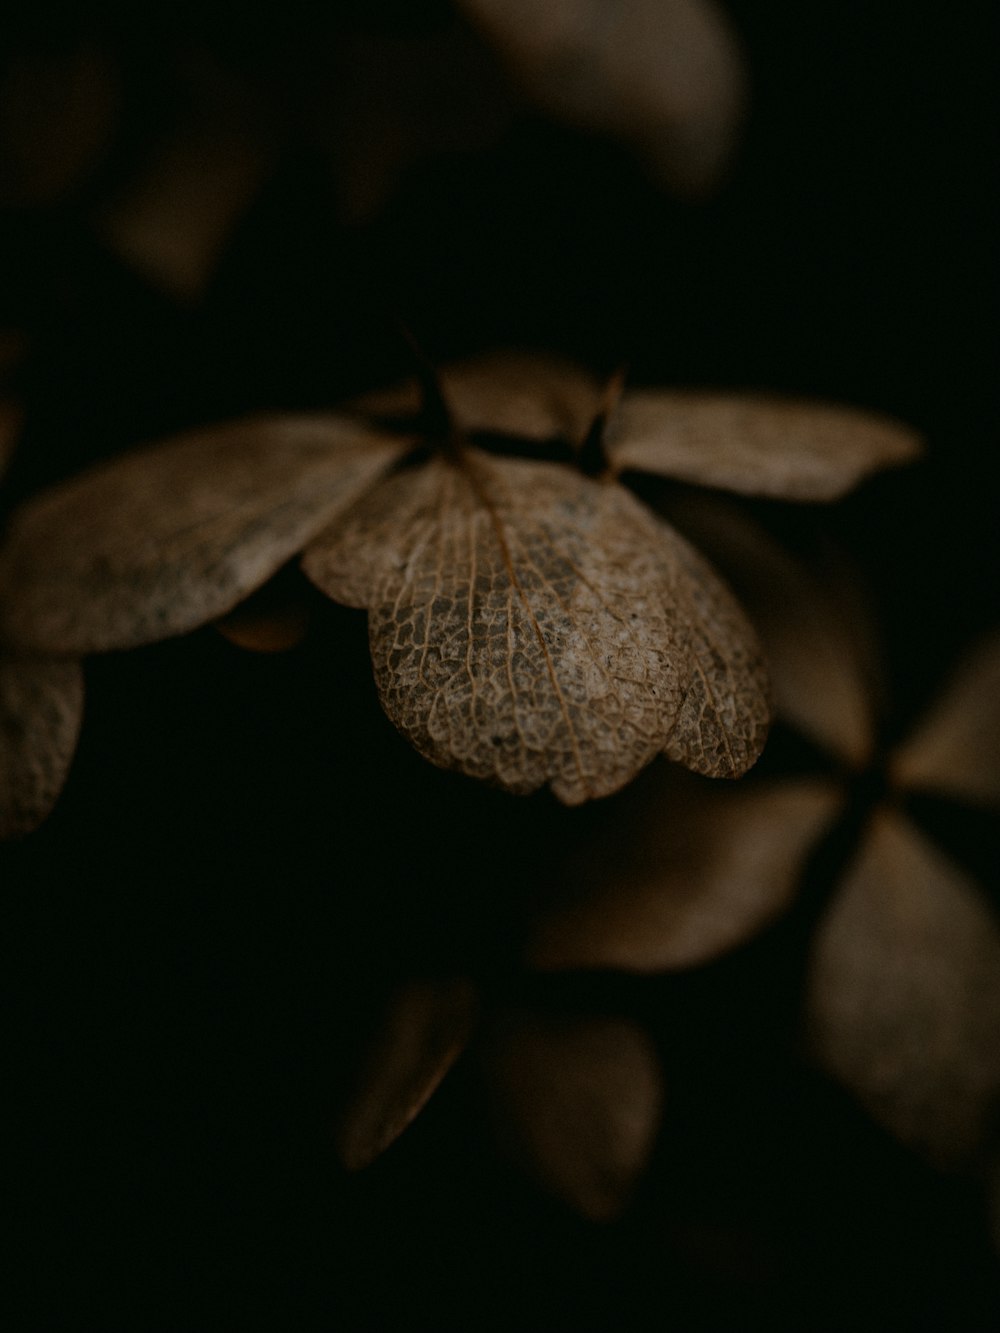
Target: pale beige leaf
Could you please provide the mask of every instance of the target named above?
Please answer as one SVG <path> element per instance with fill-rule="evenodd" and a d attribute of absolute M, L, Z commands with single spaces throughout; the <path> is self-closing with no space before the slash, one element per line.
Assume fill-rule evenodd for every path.
<path fill-rule="evenodd" d="M 870 761 L 875 737 L 871 659 L 874 654 L 866 616 L 857 604 L 846 607 L 829 582 L 795 559 L 754 522 L 733 505 L 707 496 L 670 504 L 667 514 L 725 576 L 760 635 L 771 676 L 775 715 L 853 767 L 860 768 Z"/>
<path fill-rule="evenodd" d="M 750 766 L 762 747 L 767 725 L 766 682 L 753 632 L 714 573 L 679 537 L 615 483 L 598 483 L 559 465 L 496 458 L 469 448 L 461 467 L 441 458 L 385 481 L 306 549 L 304 571 L 334 600 L 369 608 L 370 640 L 380 698 L 389 717 L 430 761 L 524 794 L 547 784 L 568 805 L 610 793 L 624 785 L 661 749 L 714 776 L 736 776 Z"/>
<path fill-rule="evenodd" d="M 83 702 L 83 676 L 78 662 L 16 657 L 0 652 L 0 840 L 24 835 L 39 825 L 49 813 L 61 792 L 74 754 L 82 718 Z"/>
<path fill-rule="evenodd" d="M 251 418 L 193 432 L 111 461 L 32 500 L 12 521 L 6 543 L 0 550 L 0 628 L 9 642 L 26 650 L 71 654 L 130 647 L 186 632 L 229 611 L 269 577 L 394 462 L 405 446 L 397 437 L 376 433 L 338 415 L 314 415 Z"/>
<path fill-rule="evenodd" d="M 96 219 L 97 231 L 122 259 L 158 287 L 177 298 L 189 301 L 202 293 L 233 228 L 262 185 L 275 160 L 277 144 L 272 125 L 253 88 L 228 71 L 200 59 L 184 72 L 188 101 L 170 137 L 155 150 L 139 174 Z"/>
<path fill-rule="evenodd" d="M 958 1165 L 977 1154 L 1000 1091 L 1000 930 L 978 888 L 899 814 L 880 812 L 816 936 L 807 1000 L 807 1032 L 814 1058 L 851 1089 L 873 1116 L 901 1139 L 941 1165 Z"/>
<path fill-rule="evenodd" d="M 482 431 L 534 440 L 562 439 L 574 444 L 583 439 L 601 401 L 601 386 L 593 376 L 571 362 L 548 354 L 504 350 L 453 363 L 441 370 L 442 389 L 459 428 L 468 432 Z M 419 382 L 414 378 L 392 388 L 367 394 L 351 403 L 351 408 L 375 415 L 407 417 L 417 415 L 422 403 Z"/>
<path fill-rule="evenodd" d="M 926 789 L 973 803 L 1000 807 L 1000 634 L 994 634 L 981 643 L 964 661 L 936 703 L 912 735 L 896 752 L 890 763 L 892 778 L 903 787 Z"/>
<path fill-rule="evenodd" d="M 715 183 L 733 149 L 745 101 L 746 78 L 739 48 L 724 12 L 711 0 L 552 0 L 543 6 L 527 0 L 458 0 L 463 10 L 504 59 L 527 96 L 557 118 L 624 139 L 639 153 L 652 172 L 674 190 L 686 194 L 700 194 Z"/>
<path fill-rule="evenodd" d="M 829 828 L 843 803 L 843 792 L 833 783 L 803 779 L 720 788 L 675 770 L 653 769 L 627 791 L 602 824 L 586 831 L 557 873 L 559 881 L 553 905 L 541 914 L 529 946 L 529 961 L 542 970 L 596 968 L 649 973 L 699 966 L 742 944 L 789 907 L 800 885 L 806 858 Z"/>
<path fill-rule="evenodd" d="M 758 496 L 804 501 L 832 501 L 844 495 L 870 473 L 915 459 L 920 451 L 919 438 L 911 428 L 882 415 L 845 406 L 764 396 L 660 390 L 631 390 L 623 396 L 607 431 L 607 446 L 615 467 L 659 474 L 683 481 Z"/>
<path fill-rule="evenodd" d="M 502 1011 L 493 1026 L 484 1050 L 485 1067 L 500 1131 L 511 1149 L 544 1186 L 593 1221 L 610 1221 L 623 1210 L 651 1155 L 662 1113 L 663 1091 L 659 1060 L 650 1038 L 632 1023 L 620 1019 L 571 1016 L 549 1017 L 525 1011 Z"/>
<path fill-rule="evenodd" d="M 477 993 L 468 981 L 421 980 L 407 984 L 393 997 L 363 1067 L 353 1097 L 337 1128 L 337 1147 L 343 1163 L 350 1171 L 365 1167 L 386 1150 L 419 1113 L 464 1048 L 471 1034 L 477 1010 Z"/>

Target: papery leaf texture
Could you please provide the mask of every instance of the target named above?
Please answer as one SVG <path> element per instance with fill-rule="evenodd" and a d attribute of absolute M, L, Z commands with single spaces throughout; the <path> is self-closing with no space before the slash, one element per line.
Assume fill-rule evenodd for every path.
<path fill-rule="evenodd" d="M 962 663 L 919 725 L 892 756 L 891 770 L 894 780 L 902 787 L 928 790 L 977 805 L 1000 808 L 1000 634 L 994 633 L 979 643 Z"/>
<path fill-rule="evenodd" d="M 10 643 L 27 651 L 75 654 L 136 646 L 187 632 L 228 612 L 271 575 L 398 458 L 406 442 L 338 415 L 256 417 L 195 431 L 108 462 L 34 499 L 14 517 L 0 555 L 0 630 Z"/>
<path fill-rule="evenodd" d="M 739 776 L 762 748 L 768 721 L 766 678 L 754 633 L 719 578 L 682 538 L 613 482 L 597 482 L 559 465 L 492 457 L 469 447 L 460 466 L 441 457 L 385 480 L 308 547 L 302 567 L 332 599 L 369 609 L 370 639 L 379 695 L 390 718 L 431 761 L 523 794 L 549 783 L 560 800 L 572 804 L 616 791 L 661 751 L 710 776 Z"/>
<path fill-rule="evenodd" d="M 73 756 L 82 719 L 84 691 L 82 670 L 78 662 L 15 656 L 0 651 L 0 839 L 19 837 L 33 830 L 47 816 L 62 790 Z"/>
<path fill-rule="evenodd" d="M 416 1117 L 464 1049 L 471 1034 L 478 1009 L 478 998 L 473 984 L 463 979 L 425 979 L 408 982 L 393 995 L 363 1066 L 352 1097 L 340 1120 L 337 1132 L 337 1149 L 346 1168 L 353 1170 L 365 1167 L 385 1151 Z"/>
<path fill-rule="evenodd" d="M 775 715 L 852 767 L 860 770 L 871 758 L 875 738 L 873 661 L 877 659 L 874 631 L 856 596 L 848 608 L 829 581 L 792 556 L 758 524 L 729 501 L 701 495 L 668 505 L 665 512 L 725 576 L 758 632 L 770 668 Z"/>
<path fill-rule="evenodd" d="M 734 147 L 746 95 L 746 78 L 740 50 L 723 11 L 711 0 L 564 0 L 540 6 L 525 0 L 459 0 L 462 10 L 498 51 L 525 94 L 552 115 L 582 127 L 621 137 L 638 151 L 653 175 L 680 194 L 702 194 L 716 183 Z"/>
<path fill-rule="evenodd" d="M 532 929 L 529 957 L 534 966 L 544 970 L 599 968 L 651 974 L 702 965 L 745 943 L 790 906 L 798 891 L 807 856 L 829 828 L 845 801 L 838 785 L 818 779 L 792 779 L 722 788 L 676 770 L 652 769 L 618 799 L 600 824 L 586 832 L 557 872 L 563 888 Z"/>
<path fill-rule="evenodd" d="M 567 359 L 545 353 L 501 349 L 449 364 L 442 372 L 443 390 L 458 428 L 468 433 L 487 432 L 540 441 L 559 438 L 574 444 L 582 440 L 600 404 L 601 387 L 596 377 Z M 416 417 L 424 403 L 419 381 L 415 377 L 396 385 L 360 396 L 349 405 L 364 414 L 389 417 Z"/>
<path fill-rule="evenodd" d="M 610 1221 L 623 1211 L 650 1157 L 661 1118 L 664 1094 L 659 1060 L 650 1037 L 634 1024 L 622 1019 L 568 1015 L 549 1016 L 524 1010 L 502 1010 L 496 1017 L 484 1049 L 485 1070 L 500 1131 L 513 1152 L 546 1188 L 594 1221 Z"/>
<path fill-rule="evenodd" d="M 903 816 L 887 810 L 879 812 L 859 854 L 838 891 L 816 937 L 807 998 L 807 1028 L 812 1054 L 822 1066 L 847 1085 L 875 1118 L 912 1147 L 944 1167 L 965 1164 L 978 1152 L 1000 1095 L 1000 928 L 979 888 Z"/>
<path fill-rule="evenodd" d="M 920 453 L 920 440 L 911 428 L 880 414 L 844 406 L 758 395 L 637 389 L 625 392 L 608 426 L 608 449 L 615 468 L 651 472 L 687 482 L 749 495 L 803 501 L 836 500 L 871 473 L 915 459 Z"/>

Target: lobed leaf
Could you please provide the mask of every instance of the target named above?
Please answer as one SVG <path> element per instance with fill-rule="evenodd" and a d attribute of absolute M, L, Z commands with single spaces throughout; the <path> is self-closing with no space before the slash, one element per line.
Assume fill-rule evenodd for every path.
<path fill-rule="evenodd" d="M 602 388 L 594 377 L 568 360 L 547 354 L 502 350 L 450 364 L 441 371 L 442 389 L 458 428 L 466 432 L 487 432 L 541 441 L 559 438 L 573 443 L 582 440 L 599 406 Z M 419 382 L 415 377 L 393 387 L 363 395 L 349 405 L 355 410 L 376 416 L 416 417 L 423 403 Z"/>
<path fill-rule="evenodd" d="M 131 647 L 187 632 L 228 612 L 270 576 L 394 463 L 408 443 L 333 414 L 250 418 L 194 432 L 113 460 L 36 498 L 14 517 L 0 558 L 0 630 L 10 643 L 27 651 L 74 654 Z"/>
<path fill-rule="evenodd" d="M 907 741 L 898 748 L 891 760 L 891 775 L 903 787 L 920 788 L 995 808 L 1000 807 L 1000 634 L 994 633 L 977 647 L 960 666 L 940 698 Z"/>
<path fill-rule="evenodd" d="M 22 836 L 37 827 L 50 812 L 63 787 L 74 754 L 82 719 L 84 691 L 82 671 L 78 662 L 18 657 L 0 652 L 0 839 Z"/>
<path fill-rule="evenodd" d="M 440 458 L 384 481 L 308 547 L 303 563 L 307 575 L 334 600 L 369 608 L 370 641 L 380 698 L 388 715 L 421 753 L 434 762 L 523 794 L 548 784 L 567 805 L 609 794 L 627 783 L 659 750 L 713 776 L 737 776 L 752 764 L 763 744 L 768 720 L 766 679 L 753 632 L 713 571 L 672 529 L 660 523 L 620 486 L 600 483 L 558 465 L 494 458 L 470 448 L 461 467 Z"/>
<path fill-rule="evenodd" d="M 833 501 L 846 493 L 870 473 L 915 459 L 920 451 L 920 441 L 914 430 L 885 416 L 840 405 L 830 405 L 773 397 L 659 390 L 626 391 L 607 429 L 607 449 L 617 470 L 638 470 L 748 495 L 803 501 Z"/>
<path fill-rule="evenodd" d="M 362 1169 L 381 1155 L 415 1118 L 464 1049 L 471 1034 L 478 1007 L 477 995 L 471 984 L 463 979 L 414 981 L 401 989 L 392 999 L 358 1081 L 354 1095 L 338 1126 L 337 1143 L 340 1156 L 348 1170 Z"/>
<path fill-rule="evenodd" d="M 659 1061 L 650 1038 L 630 1022 L 608 1018 L 550 1017 L 525 1011 L 504 1011 L 495 1023 L 484 1053 L 485 1067 L 501 1129 L 513 1150 L 546 1187 L 593 1221 L 610 1221 L 624 1209 L 637 1181 L 649 1161 L 661 1117 L 663 1093 Z"/>
<path fill-rule="evenodd" d="M 799 887 L 804 863 L 843 805 L 843 795 L 835 784 L 816 780 L 798 780 L 721 789 L 674 772 L 654 770 L 627 792 L 611 812 L 611 824 L 589 830 L 559 873 L 563 888 L 553 906 L 539 917 L 530 946 L 530 963 L 543 970 L 608 969 L 649 973 L 699 966 L 746 942 L 791 904 Z"/>
<path fill-rule="evenodd" d="M 978 888 L 899 814 L 880 811 L 816 938 L 807 998 L 807 1034 L 816 1059 L 855 1093 L 872 1115 L 905 1142 L 945 1167 L 961 1164 L 979 1152 L 1000 1092 L 1000 930 Z"/>

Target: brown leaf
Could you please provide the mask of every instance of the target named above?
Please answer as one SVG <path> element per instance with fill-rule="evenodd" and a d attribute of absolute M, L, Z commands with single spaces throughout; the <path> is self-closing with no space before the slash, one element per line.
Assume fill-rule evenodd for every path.
<path fill-rule="evenodd" d="M 722 11 L 710 0 L 565 0 L 540 6 L 525 0 L 459 0 L 461 8 L 504 58 L 526 95 L 554 116 L 586 128 L 621 137 L 638 151 L 652 172 L 673 189 L 684 194 L 701 194 L 715 183 L 732 150 L 742 115 L 746 84 L 742 59 L 733 33 Z"/>
<path fill-rule="evenodd" d="M 775 714 L 854 768 L 862 768 L 871 758 L 874 741 L 872 646 L 863 609 L 853 604 L 847 609 L 828 582 L 789 555 L 759 526 L 734 506 L 706 496 L 671 504 L 666 512 L 725 575 L 760 636 L 770 670 Z"/>
<path fill-rule="evenodd" d="M 720 789 L 675 771 L 654 769 L 624 794 L 603 824 L 585 835 L 566 864 L 558 867 L 562 887 L 555 905 L 540 917 L 530 947 L 530 963 L 544 970 L 603 968 L 645 973 L 694 967 L 743 944 L 790 905 L 798 889 L 805 859 L 832 822 L 843 803 L 842 791 L 832 783 L 804 779 Z"/>
<path fill-rule="evenodd" d="M 276 138 L 256 92 L 249 84 L 204 58 L 190 60 L 181 75 L 189 99 L 170 135 L 156 150 L 141 172 L 97 218 L 96 228 L 119 256 L 155 285 L 182 301 L 197 297 L 207 283 L 231 231 L 260 188 L 276 157 Z"/>
<path fill-rule="evenodd" d="M 870 473 L 917 458 L 921 447 L 917 435 L 908 427 L 882 415 L 838 405 L 761 396 L 658 390 L 633 390 L 625 393 L 608 427 L 607 446 L 616 469 L 652 472 L 683 481 L 752 495 L 804 501 L 829 501 L 838 499 Z"/>
<path fill-rule="evenodd" d="M 611 1220 L 623 1210 L 651 1154 L 661 1116 L 663 1093 L 659 1062 L 651 1040 L 632 1023 L 611 1018 L 547 1017 L 523 1011 L 506 1011 L 499 1016 L 484 1053 L 487 1077 L 494 1095 L 497 1117 L 511 1147 L 547 1188 L 595 1222 Z"/>
<path fill-rule="evenodd" d="M 361 1074 L 355 1094 L 338 1127 L 337 1142 L 341 1159 L 349 1170 L 361 1169 L 377 1159 L 415 1118 L 463 1050 L 471 1033 L 477 1010 L 477 996 L 470 982 L 460 980 L 411 982 L 394 996 Z"/>
<path fill-rule="evenodd" d="M 0 652 L 0 839 L 18 837 L 35 829 L 49 813 L 63 787 L 75 749 L 82 718 L 83 702 L 83 676 L 78 662 L 15 657 Z"/>
<path fill-rule="evenodd" d="M 599 406 L 602 388 L 595 378 L 571 362 L 548 354 L 502 350 L 450 364 L 441 371 L 442 388 L 458 427 L 466 432 L 485 431 L 540 441 L 559 438 L 572 443 L 582 440 Z M 416 417 L 422 406 L 422 393 L 416 377 L 399 385 L 367 394 L 351 402 L 352 409 L 375 416 Z"/>
<path fill-rule="evenodd" d="M 1000 807 L 1000 634 L 994 634 L 982 642 L 963 662 L 938 701 L 911 736 L 892 756 L 890 767 L 893 780 L 904 787 L 927 789 L 977 804 Z"/>
<path fill-rule="evenodd" d="M 766 681 L 753 632 L 713 572 L 680 537 L 614 483 L 598 483 L 559 465 L 495 458 L 469 448 L 460 467 L 442 458 L 384 481 L 307 549 L 303 569 L 332 599 L 368 609 L 376 682 L 385 711 L 423 755 L 435 762 L 523 794 L 547 784 L 569 805 L 613 792 L 630 780 L 660 750 L 712 776 L 736 776 L 750 766 L 762 747 L 767 725 Z"/>
<path fill-rule="evenodd" d="M 855 1093 L 872 1115 L 905 1142 L 943 1166 L 960 1164 L 978 1152 L 1000 1089 L 1000 930 L 978 888 L 899 814 L 881 812 L 818 933 L 807 1000 L 808 1037 L 816 1059 Z"/>
<path fill-rule="evenodd" d="M 0 552 L 0 624 L 8 641 L 26 650 L 71 654 L 130 647 L 186 632 L 228 612 L 281 566 L 397 459 L 407 443 L 332 414 L 250 418 L 190 433 L 116 459 L 36 498 L 14 517 L 5 547 Z"/>

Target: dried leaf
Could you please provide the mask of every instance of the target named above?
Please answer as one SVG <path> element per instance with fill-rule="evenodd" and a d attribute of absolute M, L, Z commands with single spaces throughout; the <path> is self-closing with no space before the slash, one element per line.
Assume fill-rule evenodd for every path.
<path fill-rule="evenodd" d="M 653 173 L 678 192 L 698 195 L 715 183 L 732 150 L 742 114 L 746 79 L 738 45 L 723 12 L 710 0 L 561 0 L 541 6 L 526 0 L 458 0 L 462 9 L 502 56 L 527 95 L 549 113 L 577 125 L 621 137 L 636 148 Z"/>
<path fill-rule="evenodd" d="M 82 719 L 83 701 L 83 676 L 78 662 L 16 657 L 0 653 L 0 840 L 24 835 L 38 826 L 49 813 L 63 787 L 75 749 Z"/>
<path fill-rule="evenodd" d="M 612 823 L 585 836 L 559 874 L 563 884 L 556 904 L 539 919 L 530 948 L 531 964 L 544 970 L 598 968 L 649 973 L 698 966 L 742 944 L 789 906 L 798 889 L 805 860 L 843 805 L 843 795 L 835 784 L 807 779 L 721 789 L 669 770 L 655 770 L 628 791 L 612 813 Z"/>
<path fill-rule="evenodd" d="M 891 773 L 894 780 L 904 787 L 927 789 L 974 803 L 1000 807 L 1000 634 L 992 634 L 961 665 L 937 703 L 911 736 L 892 756 Z"/>
<path fill-rule="evenodd" d="M 250 418 L 194 432 L 116 459 L 36 498 L 15 517 L 0 556 L 0 624 L 7 641 L 26 650 L 71 654 L 130 647 L 186 632 L 226 613 L 263 582 L 395 461 L 407 443 L 332 414 Z"/>
<path fill-rule="evenodd" d="M 368 608 L 376 682 L 385 711 L 422 754 L 436 763 L 524 794 L 547 784 L 568 805 L 611 793 L 629 781 L 661 749 L 698 770 L 715 776 L 736 776 L 750 766 L 762 747 L 767 725 L 766 681 L 753 632 L 713 572 L 680 537 L 614 483 L 599 483 L 558 465 L 494 458 L 469 448 L 460 467 L 442 458 L 383 482 L 306 550 L 304 571 L 334 600 Z"/>
<path fill-rule="evenodd" d="M 458 427 L 467 432 L 482 431 L 540 441 L 559 438 L 574 444 L 583 438 L 598 407 L 602 388 L 594 377 L 568 360 L 545 354 L 503 350 L 449 364 L 441 373 L 442 387 Z M 349 405 L 360 412 L 381 417 L 416 417 L 423 404 L 421 389 L 416 377 L 396 386 L 366 394 Z"/>
<path fill-rule="evenodd" d="M 253 89 L 231 73 L 205 61 L 194 61 L 184 76 L 189 102 L 171 137 L 157 149 L 141 173 L 97 219 L 97 229 L 119 256 L 157 286 L 183 301 L 199 296 L 208 281 L 229 234 L 258 191 L 275 160 L 277 144 L 273 130 Z"/>
<path fill-rule="evenodd" d="M 853 1091 L 879 1122 L 942 1166 L 957 1165 L 977 1153 L 1000 1090 L 1000 930 L 978 888 L 901 816 L 881 811 L 818 933 L 807 1000 L 808 1035 L 816 1059 Z"/>
<path fill-rule="evenodd" d="M 831 501 L 841 497 L 870 473 L 917 458 L 920 448 L 919 437 L 908 427 L 882 415 L 838 405 L 761 396 L 658 390 L 633 390 L 625 393 L 608 427 L 607 446 L 616 468 L 651 472 L 687 482 L 753 495 L 803 501 Z"/>
<path fill-rule="evenodd" d="M 855 605 L 847 613 L 831 587 L 782 549 L 764 530 L 732 505 L 706 497 L 671 504 L 668 514 L 725 575 L 760 636 L 770 669 L 775 713 L 831 753 L 859 770 L 870 760 L 874 743 L 873 686 L 869 662 L 874 652 L 864 633 L 865 618 Z"/>
<path fill-rule="evenodd" d="M 477 996 L 471 984 L 463 980 L 412 982 L 394 996 L 361 1075 L 352 1103 L 342 1118 L 337 1135 L 338 1151 L 348 1170 L 363 1169 L 385 1151 L 419 1113 L 464 1048 L 471 1033 L 477 1009 Z"/>
<path fill-rule="evenodd" d="M 661 1116 L 663 1093 L 659 1060 L 650 1038 L 630 1022 L 608 1018 L 550 1017 L 524 1011 L 505 1011 L 498 1017 L 483 1055 L 501 1129 L 514 1151 L 547 1188 L 595 1222 L 611 1220 L 623 1210 L 651 1154 Z"/>

